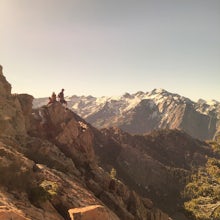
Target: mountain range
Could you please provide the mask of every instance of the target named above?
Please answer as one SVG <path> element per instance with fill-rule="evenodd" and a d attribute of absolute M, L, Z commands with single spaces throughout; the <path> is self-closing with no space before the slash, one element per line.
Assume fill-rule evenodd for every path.
<path fill-rule="evenodd" d="M 125 93 L 124 95 L 116 97 L 99 97 L 99 98 L 91 96 L 76 96 L 66 97 L 69 108 L 97 128 L 102 128 L 117 127 L 132 134 L 145 134 L 158 129 L 177 129 L 182 130 L 194 137 L 202 140 L 213 139 L 219 134 L 220 128 L 220 103 L 215 100 L 207 101 L 200 99 L 196 102 L 189 99 L 178 94 L 171 93 L 163 89 L 155 89 L 146 93 L 140 91 L 134 94 Z M 47 98 L 34 99 L 33 104 L 34 108 L 39 107 L 47 103 Z"/>
<path fill-rule="evenodd" d="M 4 76 L 0 65 L 0 218 L 4 220 L 12 219 L 21 220 L 71 220 L 75 219 L 86 220 L 194 220 L 220 219 L 219 189 L 220 183 L 219 175 L 220 161 L 220 144 L 214 141 L 206 141 L 193 137 L 180 127 L 174 128 L 155 129 L 139 134 L 130 133 L 118 127 L 97 128 L 80 116 L 71 108 L 67 108 L 57 101 L 46 105 L 41 104 L 48 99 L 35 99 L 29 94 L 12 94 L 10 84 Z M 149 93 L 127 94 L 117 99 L 111 98 L 106 101 L 104 97 L 98 102 L 108 106 L 106 108 L 113 111 L 107 103 L 121 103 L 125 100 L 130 103 L 127 108 L 128 115 L 132 116 L 128 121 L 142 112 L 146 114 L 143 108 L 151 108 L 146 112 L 157 118 L 155 110 L 163 112 L 163 108 L 171 110 L 179 108 L 172 103 L 178 100 L 180 113 L 185 114 L 193 112 L 191 119 L 201 116 L 194 116 L 194 112 L 207 111 L 202 115 L 209 118 L 212 113 L 218 121 L 218 102 L 208 104 L 201 100 L 196 110 L 193 102 L 181 96 L 169 93 L 163 90 L 155 90 Z M 133 98 L 142 95 L 142 100 L 135 102 Z M 77 100 L 71 104 L 71 97 L 68 104 L 72 106 L 77 105 Z M 98 100 L 93 97 L 83 97 L 85 99 Z M 214 138 L 220 142 L 217 132 Z M 167 116 L 168 120 L 176 116 Z M 32 108 L 33 100 L 36 107 Z M 138 124 L 142 125 L 140 118 Z M 161 96 L 161 102 L 157 98 Z M 118 113 L 111 117 L 117 117 Z M 185 104 L 185 110 L 182 109 Z M 184 116 L 183 119 L 190 116 Z"/>

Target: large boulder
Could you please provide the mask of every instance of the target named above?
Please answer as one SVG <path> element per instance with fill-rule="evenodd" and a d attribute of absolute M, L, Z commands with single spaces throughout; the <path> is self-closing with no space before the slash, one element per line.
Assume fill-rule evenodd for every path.
<path fill-rule="evenodd" d="M 94 205 L 85 207 L 79 208 L 70 209 L 69 211 L 68 211 L 71 218 L 71 220 L 119 220 L 119 218 L 114 214 L 108 210 L 103 206 L 99 205 Z"/>
<path fill-rule="evenodd" d="M 33 111 L 32 119 L 31 120 L 32 126 L 29 132 L 30 135 L 42 138 L 45 138 L 53 142 L 68 156 L 81 164 L 90 161 L 94 161 L 95 156 L 93 146 L 94 139 L 92 130 L 88 124 L 82 119 L 69 109 L 65 109 L 59 102 L 57 102 L 50 105 L 42 107 Z"/>

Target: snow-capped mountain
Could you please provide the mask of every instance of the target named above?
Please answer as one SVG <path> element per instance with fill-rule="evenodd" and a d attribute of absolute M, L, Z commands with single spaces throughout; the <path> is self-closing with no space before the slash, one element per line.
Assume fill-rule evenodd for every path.
<path fill-rule="evenodd" d="M 201 99 L 197 102 L 194 102 L 187 98 L 167 91 L 163 89 L 155 89 L 149 92 L 138 92 L 134 94 L 125 93 L 124 95 L 116 97 L 99 97 L 99 98 L 91 96 L 77 96 L 67 97 L 68 105 L 75 112 L 97 128 L 116 126 L 128 132 L 135 134 L 141 134 L 149 132 L 155 129 L 161 129 L 166 128 L 175 129 L 173 128 L 182 129 L 194 137 L 201 139 L 212 139 L 220 130 L 220 103 L 214 100 L 210 101 L 206 101 Z M 39 105 L 46 104 L 47 99 L 34 99 L 34 107 L 39 107 Z"/>

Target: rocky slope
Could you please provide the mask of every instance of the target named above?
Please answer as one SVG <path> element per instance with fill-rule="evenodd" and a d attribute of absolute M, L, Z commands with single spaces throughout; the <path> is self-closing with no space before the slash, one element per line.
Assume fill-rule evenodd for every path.
<path fill-rule="evenodd" d="M 106 220 L 114 220 L 118 219 L 127 220 L 131 219 L 164 220 L 170 219 L 169 216 L 154 206 L 151 200 L 139 196 L 134 190 L 130 190 L 123 182 L 112 177 L 98 165 L 96 157 L 96 149 L 102 145 L 105 149 L 108 145 L 108 138 L 77 115 L 71 111 L 66 109 L 59 103 L 55 103 L 51 105 L 32 110 L 32 96 L 24 94 L 20 95 L 11 95 L 11 86 L 7 81 L 3 75 L 1 66 L 0 77 L 0 176 L 0 219 L 12 219 L 57 220 L 74 218 L 81 219 L 90 219 L 95 216 L 104 215 Z M 114 141 L 115 149 L 118 143 Z"/>
<path fill-rule="evenodd" d="M 184 202 L 181 194 L 192 172 L 200 167 L 204 167 L 209 157 L 218 157 L 207 143 L 193 138 L 184 132 L 177 130 L 159 130 L 147 135 L 132 135 L 117 128 L 111 128 L 109 129 L 102 129 L 102 132 L 107 139 L 103 143 L 103 137 L 97 135 L 95 136 L 96 140 L 95 151 L 99 157 L 102 164 L 107 170 L 114 166 L 119 177 L 133 189 L 142 195 L 151 198 L 156 205 L 170 214 L 173 218 L 178 220 L 187 218 L 183 216 L 184 211 L 182 208 Z"/>
<path fill-rule="evenodd" d="M 220 103 L 214 100 L 210 102 L 199 100 L 198 102 L 194 102 L 189 99 L 177 94 L 171 93 L 162 89 L 154 89 L 153 91 L 144 93 L 145 92 L 139 92 L 132 94 L 127 93 L 119 97 L 104 97 L 98 98 L 90 96 L 73 96 L 68 98 L 69 106 L 79 115 L 94 126 L 98 128 L 104 128 L 113 126 L 117 126 L 125 131 L 135 134 L 142 134 L 147 133 L 155 129 L 161 129 L 166 128 L 183 130 L 192 136 L 203 140 L 208 139 L 212 139 L 219 132 L 220 116 Z M 41 105 L 47 101 L 47 99 L 34 99 L 34 106 L 36 107 Z"/>

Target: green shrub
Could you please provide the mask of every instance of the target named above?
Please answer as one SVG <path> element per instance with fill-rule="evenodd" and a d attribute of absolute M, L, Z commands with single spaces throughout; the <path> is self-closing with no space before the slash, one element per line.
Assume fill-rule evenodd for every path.
<path fill-rule="evenodd" d="M 216 207 L 218 208 L 215 208 L 212 214 L 212 219 L 215 220 L 219 220 L 220 218 L 220 206 Z"/>
<path fill-rule="evenodd" d="M 208 141 L 208 144 L 210 144 L 214 152 L 218 153 L 219 155 L 220 153 L 220 134 L 218 140 L 216 138 L 216 141 Z"/>
<path fill-rule="evenodd" d="M 58 186 L 56 182 L 45 180 L 40 184 L 40 188 L 41 186 L 50 196 L 51 197 L 57 195 L 58 190 Z"/>
<path fill-rule="evenodd" d="M 39 186 L 34 187 L 29 190 L 29 199 L 34 205 L 38 206 L 42 203 L 53 198 L 53 196 L 57 195 L 58 190 L 58 186 L 56 182 L 48 181 L 49 180 L 45 180 L 38 185 Z"/>
<path fill-rule="evenodd" d="M 197 172 L 192 175 L 190 181 L 186 186 L 184 190 L 183 196 L 186 201 L 184 204 L 185 211 L 191 215 L 189 216 L 194 216 L 194 219 L 199 220 L 211 220 L 211 219 L 215 220 L 220 219 L 220 208 L 215 208 L 218 204 L 220 200 L 220 160 L 213 158 L 209 158 L 204 168 L 200 168 Z"/>
<path fill-rule="evenodd" d="M 110 172 L 110 175 L 112 179 L 116 179 L 116 173 L 117 175 L 116 169 L 112 168 Z"/>

